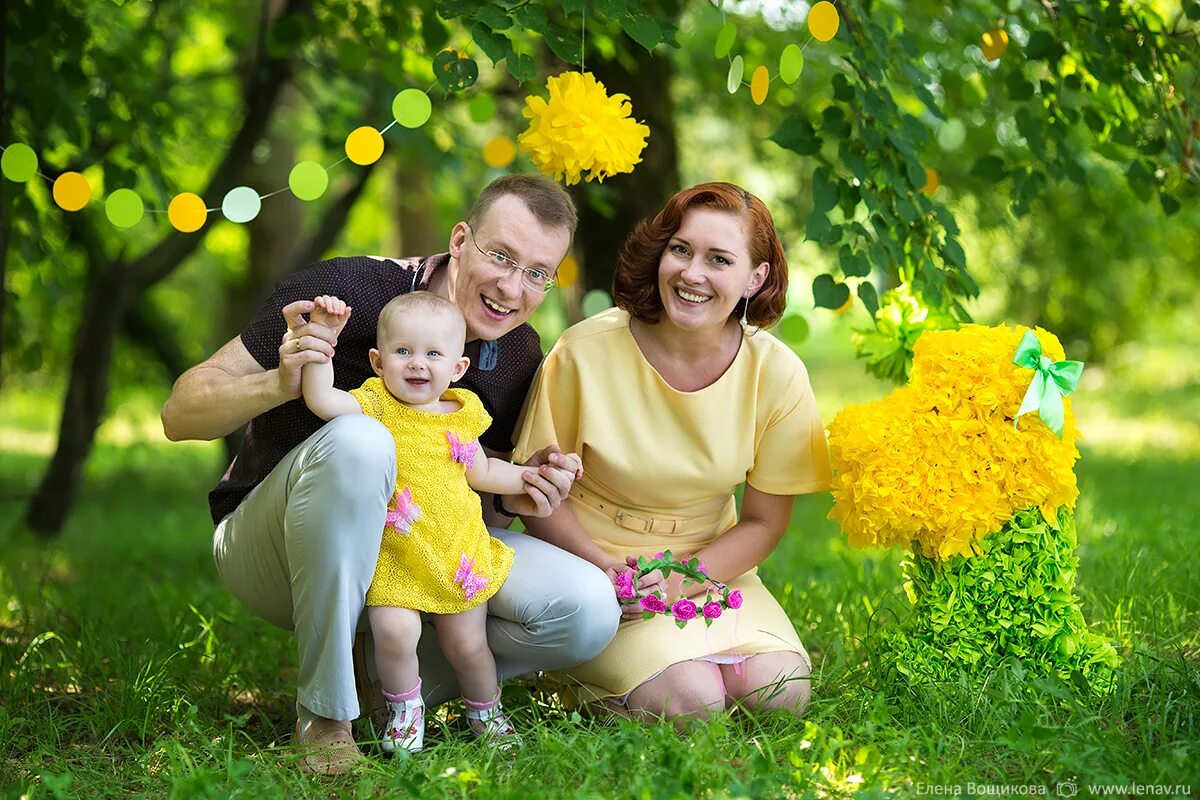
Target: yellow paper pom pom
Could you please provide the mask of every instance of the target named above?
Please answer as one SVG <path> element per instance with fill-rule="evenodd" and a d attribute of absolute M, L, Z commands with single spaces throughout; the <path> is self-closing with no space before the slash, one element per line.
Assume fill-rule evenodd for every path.
<path fill-rule="evenodd" d="M 1025 328 L 966 325 L 956 331 L 925 331 L 916 343 L 910 383 L 877 402 L 847 406 L 829 426 L 829 442 L 836 473 L 833 490 L 835 505 L 829 515 L 841 525 L 853 546 L 910 546 L 929 557 L 943 560 L 955 554 L 971 555 L 975 541 L 1005 525 L 1017 511 L 1039 505 L 1047 520 L 1056 520 L 1058 506 L 1074 507 L 1078 492 L 1073 466 L 1079 455 L 1070 397 L 1064 399 L 1066 428 L 1061 440 L 1033 413 L 1021 417 L 1014 429 L 1013 420 L 1034 373 L 1012 362 Z M 1035 329 L 1045 355 L 1057 362 L 1065 358 L 1061 343 L 1047 331 Z"/>
<path fill-rule="evenodd" d="M 569 185 L 577 183 L 586 171 L 585 180 L 600 180 L 618 173 L 630 172 L 639 161 L 650 129 L 630 117 L 631 107 L 628 96 L 621 94 L 608 96 L 603 85 L 592 74 L 570 71 L 548 79 L 549 101 L 533 95 L 528 97 L 522 114 L 530 120 L 529 128 L 518 137 L 521 150 L 528 154 L 539 170 Z"/>

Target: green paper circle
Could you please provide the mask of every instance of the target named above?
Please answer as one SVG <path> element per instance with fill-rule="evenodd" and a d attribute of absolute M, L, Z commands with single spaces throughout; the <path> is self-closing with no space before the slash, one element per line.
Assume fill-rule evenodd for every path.
<path fill-rule="evenodd" d="M 38 163 L 36 153 L 29 146 L 22 143 L 16 143 L 7 147 L 0 158 L 0 169 L 5 177 L 15 182 L 24 183 L 31 179 L 36 173 Z"/>
<path fill-rule="evenodd" d="M 478 124 L 483 124 L 489 121 L 495 116 L 496 110 L 495 102 L 490 94 L 482 93 L 475 96 L 470 102 L 468 106 L 469 115 L 472 121 Z"/>
<path fill-rule="evenodd" d="M 782 338 L 790 344 L 799 344 L 803 342 L 808 338 L 809 332 L 809 325 L 804 317 L 798 314 L 789 314 L 782 319 L 779 328 L 779 332 Z"/>
<path fill-rule="evenodd" d="M 744 65 L 742 57 L 739 55 L 733 58 L 727 77 L 727 89 L 730 94 L 735 94 L 743 82 L 744 74 Z"/>
<path fill-rule="evenodd" d="M 784 82 L 790 85 L 796 81 L 802 72 L 804 64 L 803 50 L 797 45 L 793 43 L 784 48 L 780 61 L 780 76 Z"/>
<path fill-rule="evenodd" d="M 399 124 L 408 128 L 419 128 L 430 118 L 432 107 L 429 96 L 419 89 L 409 88 L 398 93 L 394 99 L 392 109 L 394 117 Z"/>
<path fill-rule="evenodd" d="M 715 57 L 719 59 L 727 56 L 736 40 L 737 28 L 733 22 L 726 22 L 720 31 L 717 37 L 714 52 Z"/>
<path fill-rule="evenodd" d="M 325 169 L 315 161 L 304 161 L 296 164 L 290 172 L 288 180 L 289 187 L 294 195 L 301 200 L 310 201 L 317 199 L 324 194 L 328 186 L 328 175 Z"/>
<path fill-rule="evenodd" d="M 111 193 L 105 201 L 105 212 L 108 219 L 117 228 L 130 228 L 137 224 L 142 218 L 144 214 L 144 205 L 142 200 L 134 191 L 127 189 L 118 189 Z"/>
<path fill-rule="evenodd" d="M 611 298 L 607 292 L 601 289 L 593 289 L 585 294 L 582 300 L 582 310 L 586 318 L 592 316 L 612 307 L 613 304 Z"/>
<path fill-rule="evenodd" d="M 950 151 L 956 150 L 964 144 L 966 136 L 966 127 L 960 119 L 952 118 L 941 125 L 936 135 L 938 144 L 943 150 Z"/>
<path fill-rule="evenodd" d="M 256 191 L 250 187 L 242 186 L 230 190 L 223 199 L 221 208 L 224 216 L 233 223 L 245 223 L 254 219 L 258 214 L 261 208 L 261 199 Z"/>

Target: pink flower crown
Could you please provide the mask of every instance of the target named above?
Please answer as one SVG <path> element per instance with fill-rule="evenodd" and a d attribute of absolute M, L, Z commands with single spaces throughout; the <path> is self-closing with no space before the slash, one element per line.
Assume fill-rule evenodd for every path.
<path fill-rule="evenodd" d="M 618 573 L 615 580 L 618 597 L 623 600 L 637 600 L 643 610 L 642 619 L 649 619 L 656 615 L 672 616 L 681 630 L 692 619 L 703 618 L 706 628 L 726 610 L 737 610 L 743 605 L 743 597 L 739 590 L 730 590 L 728 586 L 709 577 L 706 570 L 697 558 L 693 557 L 685 562 L 675 559 L 669 550 L 657 554 L 652 560 L 642 556 L 637 559 L 638 569 Z M 668 606 L 666 599 L 658 590 L 642 595 L 636 590 L 636 579 L 658 569 L 666 577 L 673 573 L 678 573 L 684 576 L 683 586 L 707 584 L 716 588 L 717 596 L 710 587 L 702 606 L 682 595 Z"/>

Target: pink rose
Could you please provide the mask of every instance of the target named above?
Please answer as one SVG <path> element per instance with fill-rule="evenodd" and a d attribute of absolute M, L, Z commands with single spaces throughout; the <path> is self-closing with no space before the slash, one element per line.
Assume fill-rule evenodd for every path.
<path fill-rule="evenodd" d="M 662 598 L 655 594 L 651 594 L 640 598 L 639 603 L 642 608 L 653 613 L 663 613 L 667 611 L 667 607 Z"/>
<path fill-rule="evenodd" d="M 733 590 L 728 595 L 726 599 L 726 603 L 730 609 L 737 610 L 743 605 L 743 598 L 740 590 Z"/>
<path fill-rule="evenodd" d="M 697 614 L 697 606 L 693 601 L 683 598 L 681 598 L 673 604 L 671 611 L 676 619 L 687 621 L 695 618 Z"/>
<path fill-rule="evenodd" d="M 703 607 L 703 617 L 710 619 L 715 619 L 721 616 L 722 610 L 720 603 L 715 600 L 706 603 Z"/>
<path fill-rule="evenodd" d="M 633 580 L 633 573 L 629 571 L 625 571 L 617 574 L 615 584 L 618 590 L 617 594 L 620 599 L 633 599 L 636 595 Z"/>

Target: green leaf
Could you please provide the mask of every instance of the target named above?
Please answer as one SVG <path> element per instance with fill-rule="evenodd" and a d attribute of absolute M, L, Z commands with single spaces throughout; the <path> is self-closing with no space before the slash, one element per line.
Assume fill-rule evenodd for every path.
<path fill-rule="evenodd" d="M 1033 32 L 1024 48 L 1025 55 L 1028 59 L 1037 60 L 1057 60 L 1057 54 L 1061 47 L 1048 32 L 1041 30 Z"/>
<path fill-rule="evenodd" d="M 486 5 L 478 8 L 475 13 L 475 19 L 489 28 L 494 31 L 502 31 L 512 26 L 512 21 L 505 10 L 495 5 Z"/>
<path fill-rule="evenodd" d="M 1200 0 L 1186 0 L 1183 4 L 1183 11 L 1188 18 L 1193 21 L 1200 21 Z"/>
<path fill-rule="evenodd" d="M 474 8 L 476 4 L 473 0 L 441 0 L 437 4 L 437 14 L 445 20 L 453 19 L 463 15 Z"/>
<path fill-rule="evenodd" d="M 965 253 L 961 245 L 956 239 L 948 237 L 945 241 L 942 247 L 942 255 L 945 261 L 955 267 L 961 269 L 966 267 L 966 258 Z"/>
<path fill-rule="evenodd" d="M 435 14 L 422 14 L 421 23 L 421 34 L 427 52 L 437 53 L 444 48 L 449 39 L 449 31 L 442 19 Z M 370 55 L 369 50 L 358 43 L 357 45 L 366 55 Z"/>
<path fill-rule="evenodd" d="M 971 174 L 975 177 L 991 183 L 998 183 L 1006 177 L 1007 173 L 1005 169 L 1003 160 L 997 155 L 985 155 L 976 160 L 971 169 Z"/>
<path fill-rule="evenodd" d="M 812 125 L 805 118 L 793 116 L 786 119 L 770 138 L 780 146 L 802 155 L 813 155 L 819 153 L 821 148 L 821 141 Z"/>
<path fill-rule="evenodd" d="M 844 102 L 850 102 L 854 100 L 854 91 L 849 81 L 845 75 L 839 73 L 834 75 L 832 82 L 833 95 L 834 99 Z"/>
<path fill-rule="evenodd" d="M 1030 100 L 1034 95 L 1034 85 L 1030 82 L 1018 71 L 1013 71 L 1006 77 L 1006 84 L 1010 98 L 1015 101 L 1020 102 Z"/>
<path fill-rule="evenodd" d="M 956 221 L 953 215 L 945 205 L 939 203 L 936 206 L 934 212 L 943 227 L 949 235 L 958 235 L 960 231 Z"/>
<path fill-rule="evenodd" d="M 586 7 L 586 0 L 561 0 L 560 4 L 565 14 L 569 16 L 571 15 L 584 14 Z"/>
<path fill-rule="evenodd" d="M 535 4 L 524 4 L 518 6 L 511 11 L 514 20 L 525 30 L 543 33 L 549 24 L 548 14 L 543 6 Z"/>
<path fill-rule="evenodd" d="M 648 51 L 652 51 L 656 46 L 664 41 L 662 32 L 657 22 L 653 18 L 643 14 L 622 17 L 621 24 L 623 31 L 635 41 Z"/>
<path fill-rule="evenodd" d="M 819 167 L 813 172 L 812 181 L 813 211 L 824 214 L 831 210 L 837 203 L 838 197 L 838 186 L 830 178 L 828 171 L 823 167 Z"/>
<path fill-rule="evenodd" d="M 467 58 L 460 58 L 455 51 L 445 50 L 435 56 L 433 63 L 433 70 L 438 83 L 444 90 L 449 92 L 458 91 L 469 87 L 474 84 L 478 77 L 478 67 L 474 60 Z"/>
<path fill-rule="evenodd" d="M 872 319 L 878 311 L 879 303 L 877 292 L 873 284 L 868 281 L 864 281 L 857 286 L 857 294 Z"/>
<path fill-rule="evenodd" d="M 832 137 L 842 139 L 847 138 L 850 134 L 851 129 L 844 112 L 841 107 L 830 105 L 822 112 L 822 131 L 831 135 Z"/>
<path fill-rule="evenodd" d="M 814 279 L 812 287 L 815 307 L 834 309 L 842 307 L 850 297 L 850 288 L 843 283 L 836 282 L 830 274 L 823 274 Z"/>
<path fill-rule="evenodd" d="M 522 84 L 532 81 L 537 75 L 537 67 L 532 57 L 526 54 L 522 54 L 513 52 L 506 59 L 506 63 L 509 71 L 515 80 Z"/>
<path fill-rule="evenodd" d="M 506 58 L 511 49 L 511 42 L 505 35 L 496 33 L 483 23 L 477 23 L 471 26 L 470 32 L 475 43 L 491 60 L 493 65 Z"/>
<path fill-rule="evenodd" d="M 854 252 L 847 245 L 839 252 L 839 263 L 844 277 L 867 277 L 871 271 L 871 265 L 865 254 L 861 252 Z"/>
<path fill-rule="evenodd" d="M 1167 216 L 1171 216 L 1178 212 L 1181 206 L 1180 201 L 1170 194 L 1166 192 L 1160 192 L 1159 197 L 1164 212 Z"/>
<path fill-rule="evenodd" d="M 823 239 L 831 229 L 831 224 L 826 214 L 815 209 L 807 218 L 805 230 L 806 239 L 814 241 L 819 241 Z"/>
<path fill-rule="evenodd" d="M 565 62 L 576 65 L 582 63 L 580 34 L 556 23 L 551 23 L 543 33 L 544 40 L 553 53 L 560 59 Z"/>

